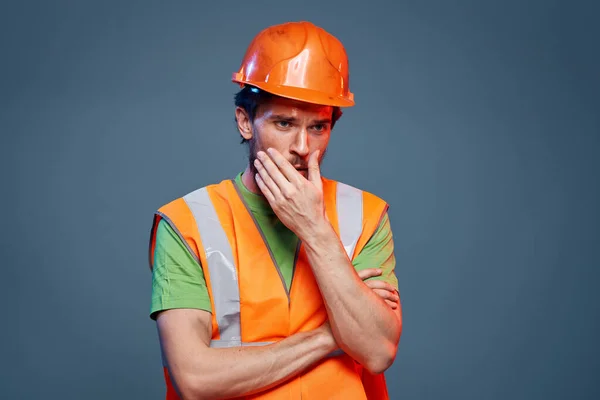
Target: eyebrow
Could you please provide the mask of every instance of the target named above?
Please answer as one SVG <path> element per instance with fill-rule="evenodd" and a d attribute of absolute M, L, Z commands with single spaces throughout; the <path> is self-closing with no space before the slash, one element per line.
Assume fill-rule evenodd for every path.
<path fill-rule="evenodd" d="M 282 114 L 273 114 L 270 118 L 270 119 L 275 120 L 279 120 L 289 122 L 297 122 L 297 118 Z M 326 119 L 312 120 L 311 123 L 314 124 L 327 124 L 325 123 L 331 124 L 333 119 L 329 118 L 324 118 Z"/>

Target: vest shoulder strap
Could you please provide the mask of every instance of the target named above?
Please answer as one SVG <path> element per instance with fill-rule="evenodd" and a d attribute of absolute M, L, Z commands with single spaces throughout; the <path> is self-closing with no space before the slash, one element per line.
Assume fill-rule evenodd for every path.
<path fill-rule="evenodd" d="M 354 258 L 362 249 L 375 232 L 383 216 L 389 207 L 384 200 L 373 194 L 342 182 L 328 179 L 324 179 L 324 194 L 328 217 L 340 239 L 350 259 Z"/>

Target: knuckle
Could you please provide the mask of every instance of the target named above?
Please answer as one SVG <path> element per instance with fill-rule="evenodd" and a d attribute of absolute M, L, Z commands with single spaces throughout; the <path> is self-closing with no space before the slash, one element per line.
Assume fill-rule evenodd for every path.
<path fill-rule="evenodd" d="M 296 197 L 297 193 L 297 191 L 295 189 L 291 188 L 292 189 L 287 189 L 285 192 L 285 197 L 288 199 L 292 199 Z"/>

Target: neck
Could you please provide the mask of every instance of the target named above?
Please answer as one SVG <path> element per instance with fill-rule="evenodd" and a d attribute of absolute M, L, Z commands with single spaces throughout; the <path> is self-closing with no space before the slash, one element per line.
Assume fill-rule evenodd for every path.
<path fill-rule="evenodd" d="M 250 167 L 251 166 L 248 166 L 242 175 L 241 180 L 245 187 L 251 192 L 255 194 L 263 196 L 262 192 L 256 183 L 253 173 Z"/>

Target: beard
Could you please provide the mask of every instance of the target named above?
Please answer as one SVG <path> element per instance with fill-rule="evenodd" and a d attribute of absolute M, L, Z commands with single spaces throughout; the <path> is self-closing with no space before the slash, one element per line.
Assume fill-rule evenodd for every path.
<path fill-rule="evenodd" d="M 249 149 L 248 147 L 249 155 L 249 165 L 251 173 L 253 180 L 258 172 L 256 168 L 254 163 L 257 158 L 257 152 L 261 150 L 259 146 L 259 142 L 257 138 L 255 129 L 253 135 L 249 142 Z"/>
<path fill-rule="evenodd" d="M 252 137 L 249 141 L 249 152 L 248 156 L 249 160 L 249 167 L 252 174 L 251 176 L 254 178 L 258 172 L 253 162 L 258 158 L 256 154 L 260 151 L 267 151 L 263 147 L 260 141 L 260 136 L 256 133 L 259 133 L 253 127 L 253 133 Z M 295 155 L 291 160 L 289 158 L 288 161 L 294 166 L 300 166 L 298 167 L 308 169 L 308 160 L 303 159 Z M 320 153 L 318 162 L 319 166 L 320 166 L 326 154 L 327 148 Z M 306 178 L 308 178 L 308 173 L 302 175 Z M 302 174 L 302 170 L 298 172 Z"/>

